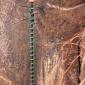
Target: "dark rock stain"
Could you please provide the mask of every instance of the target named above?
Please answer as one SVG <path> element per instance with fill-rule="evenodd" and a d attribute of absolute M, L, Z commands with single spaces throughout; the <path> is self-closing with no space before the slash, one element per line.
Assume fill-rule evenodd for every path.
<path fill-rule="evenodd" d="M 45 15 L 45 9 L 46 7 L 44 2 L 42 0 L 37 8 L 39 11 L 41 15 Z"/>

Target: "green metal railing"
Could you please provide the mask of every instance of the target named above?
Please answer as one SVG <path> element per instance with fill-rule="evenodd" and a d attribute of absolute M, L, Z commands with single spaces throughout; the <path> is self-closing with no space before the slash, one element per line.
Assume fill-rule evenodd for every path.
<path fill-rule="evenodd" d="M 34 6 L 33 2 L 30 2 L 29 7 L 29 26 L 30 24 L 29 30 L 30 42 L 29 40 L 30 44 L 30 80 L 31 78 L 30 83 L 32 85 L 36 85 L 35 78 L 35 73 L 36 75 L 35 70 L 35 65 L 36 67 L 35 62 L 35 41 L 34 28 L 35 23 L 34 20 L 35 20 L 34 17 Z"/>

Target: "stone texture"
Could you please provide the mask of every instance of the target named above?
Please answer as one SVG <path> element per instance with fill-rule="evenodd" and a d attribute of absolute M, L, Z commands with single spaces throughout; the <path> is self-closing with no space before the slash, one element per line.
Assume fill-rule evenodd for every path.
<path fill-rule="evenodd" d="M 29 85 L 28 81 L 29 75 L 29 67 L 28 69 L 29 65 L 28 58 L 29 58 L 28 53 L 28 19 L 27 21 L 28 17 L 28 14 L 27 7 L 23 7 L 26 6 L 27 6 L 27 2 L 24 1 L 26 0 L 0 0 L 0 85 Z"/>
<path fill-rule="evenodd" d="M 37 50 L 37 54 L 38 60 L 42 61 L 40 62 L 37 61 L 37 67 L 38 65 L 37 74 L 38 74 L 37 79 L 37 84 L 40 85 L 79 85 L 79 84 L 81 85 L 82 80 L 83 80 L 85 75 L 84 74 L 84 56 L 83 58 L 80 56 L 83 56 L 81 48 L 84 52 L 84 46 L 82 43 L 84 43 L 84 34 L 85 22 L 84 18 L 85 14 L 85 7 L 84 0 L 49 0 L 43 1 L 43 0 L 41 1 L 36 3 L 36 4 L 38 7 L 38 14 L 36 14 L 37 18 L 38 27 L 37 28 L 38 33 L 37 42 L 37 46 L 39 50 Z M 50 5 L 50 6 L 46 4 L 49 3 Z M 83 49 L 82 46 L 82 44 L 83 45 Z M 40 71 L 40 75 L 39 73 Z"/>
<path fill-rule="evenodd" d="M 35 4 L 36 10 L 36 15 L 35 13 L 36 19 L 36 26 L 35 30 L 36 42 L 36 67 L 37 65 L 36 74 L 36 85 L 85 85 L 85 55 L 84 50 L 85 44 L 85 36 L 84 32 L 85 24 L 85 0 L 36 0 Z M 0 85 L 30 85 L 29 80 L 30 80 L 29 73 L 29 43 L 28 45 L 29 40 L 28 39 L 29 33 L 28 27 L 29 29 L 28 20 L 28 12 L 27 5 L 29 5 L 29 3 L 25 0 L 0 0 Z M 49 2 L 50 6 L 48 4 Z"/>

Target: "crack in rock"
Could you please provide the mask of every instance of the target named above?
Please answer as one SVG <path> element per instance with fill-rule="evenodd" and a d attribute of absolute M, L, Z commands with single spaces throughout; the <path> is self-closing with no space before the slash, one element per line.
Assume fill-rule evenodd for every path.
<path fill-rule="evenodd" d="M 0 76 L 0 81 L 6 83 L 6 84 L 7 85 L 12 85 L 10 80 L 6 78 L 1 75 Z M 1 84 L 4 85 L 5 85 L 5 84 Z"/>
<path fill-rule="evenodd" d="M 47 6 L 52 8 L 57 9 L 64 11 L 68 11 L 73 10 L 79 8 L 83 6 L 85 6 L 85 3 L 80 4 L 73 7 L 69 7 L 67 8 L 58 6 L 48 3 L 46 3 Z"/>

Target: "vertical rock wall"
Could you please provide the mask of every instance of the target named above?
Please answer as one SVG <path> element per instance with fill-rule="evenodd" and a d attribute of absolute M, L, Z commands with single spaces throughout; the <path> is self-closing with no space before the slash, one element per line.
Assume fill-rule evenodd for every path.
<path fill-rule="evenodd" d="M 28 81 L 29 75 L 28 64 L 29 66 L 28 57 L 29 57 L 28 54 L 28 12 L 27 7 L 24 6 L 27 6 L 27 2 L 24 0 L 0 0 L 0 85 L 29 85 Z"/>
<path fill-rule="evenodd" d="M 38 34 L 37 41 L 37 49 L 38 47 L 37 54 L 37 76 L 37 85 L 82 85 L 80 84 L 84 85 L 85 83 L 82 84 L 82 80 L 84 79 L 84 46 L 82 43 L 84 43 L 84 30 L 85 22 L 84 18 L 85 14 L 85 1 L 83 0 L 46 0 L 47 1 L 42 0 L 39 2 L 38 0 L 36 4 L 38 8 L 38 13 L 36 14 L 37 18 L 37 25 L 38 27 L 36 29 Z M 83 46 L 83 48 L 82 48 L 82 44 Z M 82 49 L 83 49 L 83 51 L 82 53 Z"/>
<path fill-rule="evenodd" d="M 37 85 L 84 85 L 85 83 L 85 58 L 84 51 L 85 43 L 84 45 L 85 39 L 84 31 L 85 25 L 85 0 L 36 0 L 35 4 L 36 10 L 36 15 L 35 13 L 36 19 L 36 26 L 35 30 L 36 42 L 36 61 L 37 65 L 36 74 Z M 27 6 L 28 4 L 26 0 L 1 0 L 0 3 L 0 85 L 29 85 L 29 55 L 28 34 L 28 27 L 29 29 L 28 22 L 28 11 Z"/>

